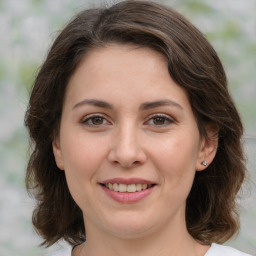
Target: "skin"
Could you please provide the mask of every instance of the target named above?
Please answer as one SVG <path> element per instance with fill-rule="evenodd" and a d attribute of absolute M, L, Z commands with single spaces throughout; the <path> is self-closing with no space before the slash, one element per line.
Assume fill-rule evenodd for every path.
<path fill-rule="evenodd" d="M 206 168 L 201 163 L 205 160 L 210 164 L 216 154 L 216 141 L 201 138 L 194 115 L 185 91 L 172 80 L 168 72 L 166 59 L 160 54 L 150 49 L 127 45 L 113 45 L 95 49 L 85 56 L 83 60 L 71 78 L 65 95 L 59 135 L 53 142 L 53 150 L 58 167 L 65 171 L 69 189 L 75 201 L 83 211 L 87 240 L 85 244 L 78 247 L 74 250 L 73 255 L 112 255 L 155 255 L 165 256 L 170 255 L 204 255 L 210 246 L 204 246 L 193 240 L 186 229 L 185 216 L 186 199 L 191 188 L 196 170 L 201 171 Z M 138 202 L 130 203 L 117 202 L 107 195 L 99 183 L 117 177 L 126 179 L 136 177 L 146 179 L 156 184 L 149 195 Z M 156 106 L 148 105 L 145 109 L 145 103 L 154 102 L 166 100 L 172 103 Z M 102 105 L 92 103 L 91 99 L 105 102 L 111 106 Z"/>

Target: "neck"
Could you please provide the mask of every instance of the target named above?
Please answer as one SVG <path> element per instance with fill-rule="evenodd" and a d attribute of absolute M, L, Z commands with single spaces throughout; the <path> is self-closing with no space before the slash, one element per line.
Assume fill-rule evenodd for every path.
<path fill-rule="evenodd" d="M 169 256 L 173 255 L 178 256 L 203 256 L 210 246 L 206 247 L 196 242 L 189 234 L 184 223 L 181 225 L 175 225 L 171 224 L 159 231 L 150 232 L 146 235 L 138 235 L 134 238 L 128 237 L 122 237 L 106 232 L 99 231 L 95 226 L 88 224 L 86 225 L 87 235 L 87 240 L 85 244 L 78 248 L 79 256 L 96 256 L 100 255 L 109 256 L 119 256 L 117 255 L 128 256 L 132 255 L 141 256 Z"/>

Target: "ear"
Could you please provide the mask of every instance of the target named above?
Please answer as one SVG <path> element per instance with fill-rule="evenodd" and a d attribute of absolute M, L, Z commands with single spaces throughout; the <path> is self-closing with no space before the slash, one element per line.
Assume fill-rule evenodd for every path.
<path fill-rule="evenodd" d="M 60 145 L 59 137 L 58 137 L 54 139 L 52 143 L 53 152 L 55 159 L 55 161 L 57 166 L 60 170 L 64 170 L 64 166 L 63 161 L 62 154 L 61 150 Z"/>
<path fill-rule="evenodd" d="M 206 127 L 206 133 L 207 135 L 201 139 L 200 149 L 199 149 L 197 161 L 196 165 L 196 169 L 197 171 L 201 171 L 205 169 L 210 165 L 214 158 L 216 154 L 218 146 L 218 128 L 216 125 L 212 124 L 207 124 Z"/>

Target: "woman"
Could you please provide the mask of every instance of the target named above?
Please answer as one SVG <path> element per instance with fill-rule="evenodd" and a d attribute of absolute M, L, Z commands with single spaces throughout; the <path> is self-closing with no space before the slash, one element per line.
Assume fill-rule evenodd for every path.
<path fill-rule="evenodd" d="M 247 255 L 234 249 L 219 245 L 237 233 L 239 226 L 235 200 L 245 176 L 245 170 L 241 140 L 243 129 L 239 116 L 228 91 L 226 77 L 221 63 L 215 51 L 199 31 L 183 17 L 172 9 L 147 1 L 124 1 L 105 9 L 92 9 L 81 12 L 64 29 L 55 41 L 35 81 L 25 119 L 34 146 L 27 170 L 27 188 L 32 189 L 38 203 L 33 215 L 33 224 L 44 240 L 43 245 L 50 246 L 62 238 L 74 246 L 51 255 L 86 256 L 99 255 L 173 255 L 180 256 Z"/>

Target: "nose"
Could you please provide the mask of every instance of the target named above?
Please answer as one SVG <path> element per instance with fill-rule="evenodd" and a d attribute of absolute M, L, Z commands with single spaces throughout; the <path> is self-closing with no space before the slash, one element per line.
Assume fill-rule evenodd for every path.
<path fill-rule="evenodd" d="M 108 158 L 111 163 L 115 165 L 118 165 L 124 168 L 130 168 L 141 165 L 145 163 L 147 159 L 147 156 L 145 151 L 143 148 L 143 144 L 141 141 L 140 134 L 137 130 L 136 128 L 131 128 L 129 125 L 128 127 L 120 129 L 117 132 L 114 136 L 113 143 L 109 152 Z"/>

